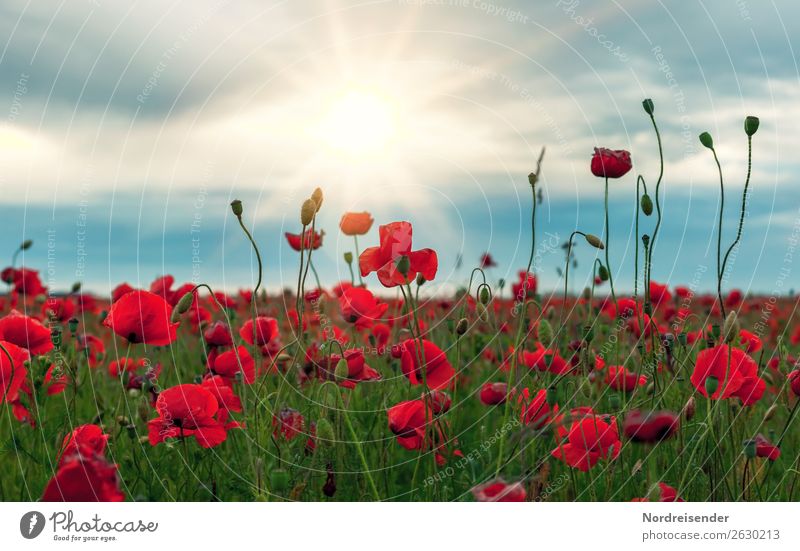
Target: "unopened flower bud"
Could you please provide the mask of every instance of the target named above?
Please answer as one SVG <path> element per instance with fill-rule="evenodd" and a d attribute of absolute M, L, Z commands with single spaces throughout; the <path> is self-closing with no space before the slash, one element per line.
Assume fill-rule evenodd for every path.
<path fill-rule="evenodd" d="M 686 421 L 690 420 L 694 417 L 696 410 L 695 400 L 692 395 L 687 401 L 683 409 L 683 415 Z"/>
<path fill-rule="evenodd" d="M 730 343 L 734 342 L 738 338 L 740 331 L 740 326 L 736 312 L 732 309 L 726 316 L 723 327 L 724 338 L 725 342 Z"/>
<path fill-rule="evenodd" d="M 609 273 L 606 267 L 601 263 L 598 268 L 598 277 L 599 277 L 601 281 L 607 281 L 609 278 Z"/>
<path fill-rule="evenodd" d="M 704 132 L 699 135 L 699 139 L 702 145 L 709 149 L 713 149 L 713 140 L 711 136 L 708 132 Z"/>
<path fill-rule="evenodd" d="M 336 380 L 341 381 L 345 380 L 349 375 L 349 370 L 348 365 L 346 360 L 341 359 L 337 362 L 334 373 Z"/>
<path fill-rule="evenodd" d="M 317 187 L 312 193 L 311 198 L 316 205 L 316 212 L 318 212 L 322 205 L 323 201 L 323 193 L 321 188 Z"/>
<path fill-rule="evenodd" d="M 479 299 L 482 305 L 487 305 L 490 299 L 490 294 L 487 286 L 482 286 L 480 291 L 479 294 Z"/>
<path fill-rule="evenodd" d="M 317 211 L 317 205 L 313 199 L 306 199 L 303 203 L 301 209 L 300 219 L 303 226 L 307 226 L 311 224 L 315 215 Z"/>
<path fill-rule="evenodd" d="M 78 293 L 81 289 L 82 285 L 80 281 L 73 283 L 71 290 L 72 295 L 73 294 Z"/>
<path fill-rule="evenodd" d="M 346 252 L 343 254 L 345 262 L 349 265 L 352 264 L 353 259 L 353 255 L 352 252 L 348 252 L 350 251 Z"/>
<path fill-rule="evenodd" d="M 743 442 L 743 448 L 744 454 L 747 458 L 752 459 L 756 457 L 757 452 L 756 445 L 756 441 L 753 439 L 748 439 Z"/>
<path fill-rule="evenodd" d="M 597 236 L 590 234 L 586 234 L 585 237 L 586 241 L 593 247 L 599 249 L 604 249 L 604 245 L 602 241 Z"/>
<path fill-rule="evenodd" d="M 243 212 L 242 202 L 240 200 L 236 199 L 231 202 L 230 205 L 232 209 L 233 214 L 238 217 L 241 217 Z"/>
<path fill-rule="evenodd" d="M 768 409 L 765 414 L 763 418 L 765 422 L 768 421 L 774 416 L 778 409 L 778 405 L 776 404 L 772 404 Z"/>
<path fill-rule="evenodd" d="M 552 407 L 556 405 L 558 396 L 557 392 L 557 388 L 554 386 L 549 386 L 546 391 L 546 401 L 549 406 Z"/>
<path fill-rule="evenodd" d="M 615 411 L 619 410 L 621 403 L 621 402 L 620 398 L 618 394 L 611 394 L 609 397 L 609 404 L 612 410 Z"/>
<path fill-rule="evenodd" d="M 648 194 L 644 193 L 641 198 L 640 203 L 641 208 L 643 213 L 647 216 L 651 215 L 653 211 L 653 204 L 652 200 Z"/>
<path fill-rule="evenodd" d="M 465 318 L 461 318 L 458 322 L 456 326 L 456 332 L 459 336 L 463 335 L 467 332 L 468 328 L 468 320 Z"/>
<path fill-rule="evenodd" d="M 321 446 L 331 446 L 334 444 L 335 436 L 334 430 L 332 424 L 325 418 L 321 418 L 316 425 L 316 436 Z"/>
<path fill-rule="evenodd" d="M 74 334 L 76 333 L 79 323 L 78 319 L 74 317 L 73 317 L 68 320 L 68 326 L 71 333 Z"/>
<path fill-rule="evenodd" d="M 535 172 L 534 174 L 533 172 L 528 175 L 528 181 L 532 188 L 535 188 L 537 181 L 538 177 Z"/>
<path fill-rule="evenodd" d="M 552 342 L 553 338 L 553 329 L 551 325 L 547 319 L 542 319 L 539 323 L 538 334 L 540 342 L 546 347 Z"/>
<path fill-rule="evenodd" d="M 176 310 L 179 314 L 183 314 L 187 312 L 191 306 L 193 299 L 193 292 L 187 292 L 181 297 L 176 306 Z"/>
<path fill-rule="evenodd" d="M 416 280 L 416 284 L 419 286 L 423 285 L 426 281 L 425 278 L 422 273 L 417 273 Z"/>
<path fill-rule="evenodd" d="M 648 98 L 644 100 L 643 99 L 642 105 L 645 111 L 648 115 L 653 115 L 654 111 L 654 104 L 652 100 L 653 99 Z"/>
<path fill-rule="evenodd" d="M 757 131 L 759 127 L 760 122 L 758 117 L 752 116 L 746 116 L 744 123 L 744 130 L 748 136 L 753 136 Z"/>
<path fill-rule="evenodd" d="M 24 240 L 20 246 L 21 251 L 22 250 L 26 250 L 30 248 L 32 246 L 33 242 L 32 240 L 28 239 L 29 240 Z"/>
<path fill-rule="evenodd" d="M 51 329 L 51 341 L 55 348 L 60 348 L 62 341 L 62 331 L 61 327 L 56 326 Z"/>

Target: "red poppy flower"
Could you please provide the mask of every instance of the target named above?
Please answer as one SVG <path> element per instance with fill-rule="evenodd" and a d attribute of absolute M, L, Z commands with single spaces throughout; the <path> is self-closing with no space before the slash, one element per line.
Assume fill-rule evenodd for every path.
<path fill-rule="evenodd" d="M 347 365 L 348 371 L 347 378 L 338 383 L 345 388 L 354 388 L 359 381 L 379 380 L 381 377 L 377 371 L 366 364 L 366 360 L 362 349 L 349 349 L 344 352 L 344 359 Z M 334 380 L 336 366 L 343 357 L 337 354 L 331 354 L 325 362 L 321 374 L 326 375 L 328 379 Z"/>
<path fill-rule="evenodd" d="M 43 385 L 46 389 L 48 395 L 51 396 L 62 393 L 66 388 L 67 384 L 69 384 L 69 379 L 67 376 L 63 367 L 57 368 L 56 364 L 51 364 L 45 374 L 43 381 Z"/>
<path fill-rule="evenodd" d="M 14 268 L 6 268 L 2 273 L 2 280 L 13 286 L 13 291 L 21 295 L 33 297 L 43 294 L 48 290 L 42 285 L 38 271 L 22 267 L 18 269 Z"/>
<path fill-rule="evenodd" d="M 653 305 L 657 306 L 664 302 L 668 302 L 672 297 L 667 285 L 651 281 L 649 287 L 650 299 Z"/>
<path fill-rule="evenodd" d="M 137 289 L 126 283 L 122 283 L 115 287 L 112 291 L 111 295 L 111 299 L 112 303 L 116 302 L 126 294 Z"/>
<path fill-rule="evenodd" d="M 217 375 L 221 376 L 230 382 L 234 380 L 239 376 L 247 384 L 253 384 L 255 381 L 255 362 L 245 346 L 238 346 L 235 351 L 232 349 L 221 352 L 216 348 L 211 350 L 208 356 L 208 368 L 212 375 Z"/>
<path fill-rule="evenodd" d="M 444 392 L 436 390 L 431 390 L 427 395 L 423 394 L 420 399 L 424 399 L 435 416 L 448 412 L 452 404 L 452 400 L 448 394 Z"/>
<path fill-rule="evenodd" d="M 73 301 L 68 298 L 61 298 L 49 297 L 42 306 L 41 314 L 44 319 L 52 319 L 62 323 L 66 322 L 74 315 L 76 307 Z"/>
<path fill-rule="evenodd" d="M 277 436 L 281 435 L 287 440 L 291 440 L 296 436 L 304 433 L 305 419 L 302 414 L 296 410 L 288 407 L 283 407 L 273 419 L 274 435 Z"/>
<path fill-rule="evenodd" d="M 543 372 L 547 371 L 557 374 L 562 374 L 570 370 L 570 367 L 564 358 L 559 355 L 558 352 L 551 349 L 546 349 L 541 343 L 537 342 L 535 351 L 522 351 L 521 356 L 522 363 L 530 369 L 535 369 Z"/>
<path fill-rule="evenodd" d="M 377 272 L 378 280 L 386 287 L 392 287 L 405 284 L 412 281 L 419 272 L 427 281 L 431 281 L 435 278 L 438 267 L 438 259 L 436 253 L 431 249 L 423 249 L 416 251 L 412 251 L 412 225 L 408 222 L 395 222 L 379 227 L 380 246 L 368 248 L 361 253 L 359 260 L 361 275 L 366 276 L 373 272 Z M 408 268 L 405 275 L 398 270 L 398 263 L 403 262 L 407 258 Z"/>
<path fill-rule="evenodd" d="M 111 361 L 108 367 L 110 375 L 115 378 L 119 378 L 121 374 L 135 374 L 137 371 L 146 369 L 150 365 L 148 360 L 145 358 L 133 359 L 135 358 L 122 358 L 122 359 Z"/>
<path fill-rule="evenodd" d="M 766 458 L 771 461 L 775 461 L 780 457 L 781 453 L 780 449 L 773 445 L 771 443 L 766 437 L 761 434 L 757 434 L 755 438 L 756 452 L 756 456 Z"/>
<path fill-rule="evenodd" d="M 324 235 L 324 231 L 320 232 L 313 232 L 313 241 L 312 238 L 312 231 L 310 228 L 303 234 L 304 236 L 302 243 L 302 249 L 305 250 L 313 249 L 315 250 L 322 246 L 322 243 Z M 285 236 L 290 247 L 296 251 L 301 251 L 301 235 L 287 232 L 286 231 Z"/>
<path fill-rule="evenodd" d="M 496 383 L 485 383 L 481 388 L 479 396 L 481 402 L 486 405 L 497 405 L 502 404 L 506 401 L 507 395 L 507 383 L 498 382 Z"/>
<path fill-rule="evenodd" d="M 0 340 L 10 342 L 24 348 L 28 349 L 31 355 L 37 355 L 44 354 L 50 351 L 53 347 L 50 330 L 36 319 L 22 314 L 16 310 L 12 310 L 8 315 L 0 319 Z"/>
<path fill-rule="evenodd" d="M 54 477 L 48 482 L 41 499 L 46 502 L 119 502 L 124 501 L 125 495 L 119 488 L 119 482 L 117 474 L 117 466 L 108 462 L 100 455 L 91 455 L 87 456 L 77 453 L 63 458 L 60 466 Z"/>
<path fill-rule="evenodd" d="M 228 381 L 220 375 L 208 375 L 202 381 L 201 386 L 212 394 L 216 399 L 220 407 L 219 420 L 227 419 L 228 412 L 242 412 L 242 406 L 240 398 L 235 394 Z M 234 425 L 228 425 L 229 428 Z"/>
<path fill-rule="evenodd" d="M 619 454 L 621 447 L 615 419 L 597 415 L 589 415 L 573 422 L 567 434 L 566 442 L 560 442 L 558 447 L 551 452 L 552 456 L 563 461 L 570 466 L 585 472 L 591 468 L 602 458 L 616 458 Z"/>
<path fill-rule="evenodd" d="M 413 400 L 399 403 L 389 409 L 387 413 L 389 428 L 396 436 L 399 444 L 409 450 L 422 450 L 426 439 L 426 424 L 432 421 L 433 415 L 422 400 Z"/>
<path fill-rule="evenodd" d="M 518 482 L 508 484 L 502 478 L 498 478 L 474 487 L 470 490 L 477 502 L 524 502 L 526 497 L 526 492 L 522 484 Z"/>
<path fill-rule="evenodd" d="M 83 334 L 78 337 L 77 342 L 78 351 L 86 356 L 89 366 L 93 368 L 99 364 L 105 353 L 105 346 L 102 340 L 95 335 L 87 334 Z"/>
<path fill-rule="evenodd" d="M 545 389 L 540 389 L 531 399 L 529 388 L 524 388 L 519 400 L 522 406 L 521 420 L 523 424 L 528 425 L 537 430 L 546 426 L 558 413 L 558 406 L 555 405 L 551 408 L 547 401 L 547 393 Z"/>
<path fill-rule="evenodd" d="M 639 376 L 635 373 L 628 370 L 622 366 L 609 366 L 605 381 L 610 387 L 616 390 L 620 390 L 626 392 L 630 392 L 636 389 L 637 386 L 642 386 L 646 385 L 647 381 L 646 377 L 642 375 Z"/>
<path fill-rule="evenodd" d="M 157 295 L 147 291 L 138 290 L 127 293 L 113 303 L 109 312 L 103 323 L 117 334 L 132 343 L 143 343 L 156 346 L 163 346 L 175 341 L 178 323 L 171 323 L 172 307 L 162 298 Z"/>
<path fill-rule="evenodd" d="M 730 309 L 734 309 L 738 307 L 744 300 L 744 296 L 741 290 L 737 289 L 732 289 L 729 293 L 725 298 L 725 303 L 726 307 Z"/>
<path fill-rule="evenodd" d="M 489 252 L 488 252 L 481 255 L 480 262 L 480 267 L 484 269 L 498 266 L 497 264 Z"/>
<path fill-rule="evenodd" d="M 421 349 L 416 339 L 408 339 L 399 345 L 402 372 L 409 380 L 412 385 L 419 385 L 425 382 L 430 389 L 439 390 L 449 387 L 455 376 L 455 371 L 442 350 L 432 342 L 423 339 Z M 421 365 L 425 365 L 423 378 L 423 370 Z"/>
<path fill-rule="evenodd" d="M 537 288 L 537 280 L 536 276 L 523 270 L 518 272 L 518 282 L 512 284 L 512 291 L 515 300 L 519 302 L 526 298 L 525 293 L 528 297 L 532 297 L 536 294 Z"/>
<path fill-rule="evenodd" d="M 255 318 L 255 326 L 252 318 L 248 319 L 239 330 L 239 335 L 249 344 L 268 348 L 271 351 L 280 349 L 280 336 L 278 323 L 276 319 L 264 316 L 259 316 Z"/>
<path fill-rule="evenodd" d="M 680 421 L 680 416 L 670 411 L 657 411 L 647 412 L 639 410 L 632 410 L 626 416 L 623 422 L 623 433 L 629 438 L 635 442 L 640 442 L 655 443 L 669 438 L 677 432 Z"/>
<path fill-rule="evenodd" d="M 800 397 L 800 370 L 794 370 L 788 374 L 787 378 L 789 382 L 791 390 L 796 396 Z"/>
<path fill-rule="evenodd" d="M 694 386 L 703 396 L 707 396 L 706 381 L 709 377 L 716 377 L 718 384 L 717 389 L 710 398 L 715 399 L 724 399 L 733 396 L 741 389 L 747 378 L 756 377 L 757 373 L 757 364 L 753 359 L 740 349 L 723 345 L 719 345 L 701 351 L 696 358 L 695 367 L 690 379 Z"/>
<path fill-rule="evenodd" d="M 219 405 L 214 395 L 201 385 L 193 384 L 183 384 L 165 390 L 158 395 L 155 407 L 159 417 L 148 422 L 150 444 L 154 446 L 168 438 L 183 438 L 194 436 L 200 446 L 206 448 L 217 446 L 226 440 L 228 427 L 218 419 Z"/>
<path fill-rule="evenodd" d="M 0 403 L 6 402 L 11 404 L 17 400 L 20 388 L 27 376 L 27 370 L 24 363 L 30 359 L 29 354 L 27 350 L 7 341 L 0 341 L 0 343 L 8 354 L 0 350 Z"/>
<path fill-rule="evenodd" d="M 233 337 L 230 328 L 226 322 L 222 321 L 217 321 L 207 327 L 203 333 L 204 339 L 209 346 L 214 347 L 231 346 L 233 343 Z"/>
<path fill-rule="evenodd" d="M 598 177 L 603 177 L 615 179 L 624 176 L 632 167 L 632 163 L 630 153 L 625 150 L 613 150 L 605 148 L 594 148 L 594 153 L 591 162 L 591 168 L 592 174 Z"/>
<path fill-rule="evenodd" d="M 745 349 L 748 354 L 753 354 L 761 350 L 763 345 L 762 340 L 755 334 L 741 328 L 739 335 L 740 339 L 740 343 Z"/>
<path fill-rule="evenodd" d="M 360 287 L 351 287 L 344 290 L 339 300 L 340 310 L 343 318 L 347 321 L 354 324 L 357 329 L 363 329 L 371 327 L 374 322 L 382 318 L 388 309 L 388 304 L 382 303 L 367 289 Z"/>
<path fill-rule="evenodd" d="M 674 488 L 660 481 L 654 489 L 657 489 L 659 502 L 682 502 L 686 501 L 677 496 L 677 490 Z M 650 498 L 644 497 L 646 498 L 638 498 L 631 500 L 634 502 L 649 502 Z"/>
<path fill-rule="evenodd" d="M 102 428 L 97 425 L 91 424 L 85 424 L 76 428 L 63 439 L 60 455 L 61 459 L 59 464 L 63 464 L 64 459 L 74 454 L 78 453 L 85 456 L 103 455 L 105 451 L 109 435 L 103 433 Z"/>
<path fill-rule="evenodd" d="M 374 221 L 370 213 L 368 212 L 362 212 L 358 213 L 354 212 L 347 212 L 342 215 L 340 222 L 340 230 L 346 235 L 351 236 L 364 235 L 369 231 Z"/>

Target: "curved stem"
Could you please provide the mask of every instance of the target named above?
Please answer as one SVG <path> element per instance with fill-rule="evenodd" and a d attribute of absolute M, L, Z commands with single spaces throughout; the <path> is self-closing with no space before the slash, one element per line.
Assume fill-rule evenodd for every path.
<path fill-rule="evenodd" d="M 715 149 L 711 148 L 718 170 L 720 183 L 720 200 L 719 221 L 717 245 L 717 292 L 722 318 L 724 321 L 725 313 L 724 304 L 722 298 L 722 282 L 723 274 L 721 260 L 721 251 L 722 227 L 724 208 L 724 181 L 721 166 Z"/>
<path fill-rule="evenodd" d="M 604 196 L 605 216 L 605 236 L 606 240 L 605 245 L 605 254 L 606 266 L 609 276 L 609 282 L 612 296 L 615 306 L 615 312 L 618 308 L 618 305 L 613 283 L 613 277 L 612 270 L 609 259 L 610 241 L 609 227 L 608 190 L 608 179 L 606 176 L 605 181 L 605 192 Z"/>
<path fill-rule="evenodd" d="M 752 160 L 752 137 L 748 135 L 748 163 L 746 179 L 742 196 L 742 203 L 739 224 L 736 237 L 734 241 L 727 250 L 722 263 L 721 272 L 724 273 L 730 253 L 738 244 L 741 238 L 743 227 L 744 219 L 746 211 L 746 207 L 748 191 L 751 174 Z"/>

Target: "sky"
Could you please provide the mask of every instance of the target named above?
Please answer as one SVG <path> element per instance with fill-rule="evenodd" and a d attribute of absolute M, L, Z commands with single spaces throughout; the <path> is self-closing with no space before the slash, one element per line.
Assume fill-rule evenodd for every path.
<path fill-rule="evenodd" d="M 0 208 L 0 254 L 9 257 L 24 238 L 35 242 L 20 258 L 54 289 L 68 289 L 75 280 L 102 294 L 122 281 L 142 287 L 163 273 L 229 290 L 254 285 L 255 259 L 228 205 L 238 197 L 264 258 L 267 288 L 293 287 L 299 259 L 284 240 L 284 232 L 299 232 L 299 205 L 319 185 L 326 196 L 317 224 L 327 233 L 314 261 L 324 285 L 350 278 L 342 254 L 353 249 L 352 240 L 338 232 L 338 219 L 344 211 L 371 211 L 377 223 L 359 247 L 377 245 L 377 225 L 403 219 L 414 223 L 414 248 L 431 247 L 439 253 L 439 273 L 431 289 L 451 290 L 463 284 L 482 253 L 490 251 L 497 263 L 489 278 L 515 280 L 531 249 L 531 194 L 527 179 L 543 146 L 547 148 L 540 180 L 544 202 L 538 207 L 536 268 L 543 289 L 558 289 L 565 254 L 559 245 L 576 229 L 606 240 L 618 289 L 633 288 L 634 222 L 637 175 L 644 177 L 652 196 L 660 165 L 656 137 L 640 101 L 652 97 L 663 142 L 662 223 L 654 255 L 653 280 L 705 290 L 715 287 L 716 237 L 720 191 L 714 158 L 696 139 L 703 130 L 712 133 L 725 177 L 724 241 L 735 238 L 747 162 L 744 116 L 757 115 L 762 123 L 753 140 L 751 190 L 741 245 L 733 257 L 726 285 L 755 293 L 783 293 L 792 289 L 794 248 L 800 229 L 800 196 L 795 190 L 799 162 L 800 74 L 795 54 L 800 34 L 800 7 L 795 1 L 693 0 L 566 1 L 414 0 L 341 1 L 153 0 L 110 1 L 4 0 L 0 6 Z M 588 164 L 595 146 L 631 150 L 635 169 L 609 186 L 610 238 L 603 233 L 603 181 L 591 175 Z M 588 281 L 596 252 L 580 242 L 571 276 L 576 291 Z M 653 217 L 640 220 L 642 232 L 653 232 Z"/>

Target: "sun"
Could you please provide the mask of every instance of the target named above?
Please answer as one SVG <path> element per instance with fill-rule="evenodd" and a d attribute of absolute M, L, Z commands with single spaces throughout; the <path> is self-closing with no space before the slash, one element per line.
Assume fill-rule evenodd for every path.
<path fill-rule="evenodd" d="M 391 142 L 396 133 L 395 112 L 393 105 L 388 99 L 373 92 L 361 90 L 350 90 L 333 100 L 318 129 L 318 135 L 332 149 L 352 157 L 368 157 L 384 151 Z"/>

